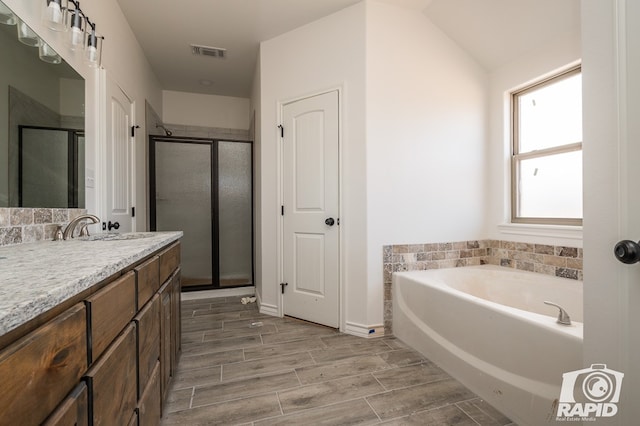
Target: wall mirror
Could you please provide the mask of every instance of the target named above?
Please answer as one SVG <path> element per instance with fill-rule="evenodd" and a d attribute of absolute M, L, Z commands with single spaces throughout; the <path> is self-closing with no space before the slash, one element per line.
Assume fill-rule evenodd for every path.
<path fill-rule="evenodd" d="M 84 115 L 85 83 L 83 78 L 63 60 L 37 35 L 31 31 L 0 1 L 0 107 L 0 207 L 15 207 L 84 208 Z M 18 40 L 20 31 L 23 42 Z"/>

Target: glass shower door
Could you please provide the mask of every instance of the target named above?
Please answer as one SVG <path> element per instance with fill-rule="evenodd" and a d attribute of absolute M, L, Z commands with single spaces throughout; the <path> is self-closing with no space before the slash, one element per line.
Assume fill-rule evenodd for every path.
<path fill-rule="evenodd" d="M 152 222 L 152 229 L 159 231 L 167 231 L 182 230 L 184 234 L 182 241 L 182 253 L 181 257 L 182 267 L 181 281 L 184 288 L 209 285 L 213 284 L 213 266 L 211 261 L 213 253 L 212 212 L 212 145 L 208 143 L 165 141 L 155 139 L 155 229 Z"/>
<path fill-rule="evenodd" d="M 226 287 L 253 284 L 252 251 L 252 147 L 250 143 L 217 141 L 218 175 L 218 192 L 219 278 L 220 287 Z"/>
<path fill-rule="evenodd" d="M 150 201 L 151 231 L 183 231 L 182 246 L 182 285 L 185 290 L 199 290 L 253 285 L 253 164 L 252 143 L 245 141 L 230 141 L 211 139 L 195 139 L 176 137 L 150 136 L 150 190 L 153 195 Z"/>

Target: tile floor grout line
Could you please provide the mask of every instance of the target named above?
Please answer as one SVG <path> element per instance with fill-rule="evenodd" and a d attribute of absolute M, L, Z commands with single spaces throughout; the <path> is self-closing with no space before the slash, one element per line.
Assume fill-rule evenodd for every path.
<path fill-rule="evenodd" d="M 483 426 L 477 420 L 462 407 L 457 404 L 459 404 L 463 402 L 472 401 L 470 400 L 466 400 L 462 401 L 459 401 L 453 404 L 469 418 L 475 423 L 480 426 Z"/>
<path fill-rule="evenodd" d="M 365 402 L 371 409 L 381 423 L 383 421 L 379 414 L 377 412 L 368 400 L 367 397 L 362 397 L 362 398 Z"/>
<path fill-rule="evenodd" d="M 195 385 L 192 389 L 192 391 L 189 403 L 189 409 L 193 408 L 192 407 L 193 401 L 195 394 Z"/>

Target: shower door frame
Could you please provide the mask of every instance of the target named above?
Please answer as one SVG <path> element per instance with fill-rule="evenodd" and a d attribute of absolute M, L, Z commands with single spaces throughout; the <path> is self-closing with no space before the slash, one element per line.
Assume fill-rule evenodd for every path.
<path fill-rule="evenodd" d="M 155 147 L 156 141 L 172 143 L 186 143 L 204 145 L 209 145 L 211 149 L 211 206 L 212 234 L 211 238 L 212 268 L 212 284 L 196 285 L 181 288 L 185 292 L 190 291 L 213 290 L 255 286 L 255 236 L 254 213 L 254 150 L 253 141 L 245 140 L 218 138 L 205 138 L 173 136 L 149 135 L 149 212 L 150 231 L 155 232 L 157 228 L 156 217 L 157 208 L 156 204 Z M 219 230 L 220 222 L 219 211 L 217 207 L 219 203 L 218 142 L 244 143 L 250 145 L 250 151 L 251 213 L 251 284 L 220 286 Z"/>

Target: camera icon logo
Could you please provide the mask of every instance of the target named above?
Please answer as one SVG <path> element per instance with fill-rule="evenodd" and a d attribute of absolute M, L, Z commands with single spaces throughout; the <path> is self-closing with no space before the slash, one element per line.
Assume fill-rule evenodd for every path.
<path fill-rule="evenodd" d="M 584 418 L 601 417 L 611 417 L 617 413 L 617 405 L 619 401 L 624 374 L 607 368 L 605 364 L 592 364 L 590 368 L 564 373 L 558 407 L 557 417 L 580 417 Z"/>

